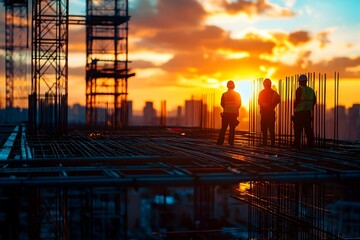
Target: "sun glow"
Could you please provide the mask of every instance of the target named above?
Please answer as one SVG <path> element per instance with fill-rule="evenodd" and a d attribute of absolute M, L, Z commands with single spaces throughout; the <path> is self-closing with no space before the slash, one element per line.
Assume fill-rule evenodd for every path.
<path fill-rule="evenodd" d="M 250 80 L 235 80 L 235 91 L 239 92 L 241 96 L 242 100 L 242 107 L 249 108 L 249 104 L 250 98 L 252 94 L 252 84 Z"/>
<path fill-rule="evenodd" d="M 233 80 L 235 84 L 235 91 L 239 92 L 241 97 L 242 103 L 242 107 L 244 107 L 249 110 L 249 106 L 250 98 L 252 94 L 252 81 L 250 80 L 245 80 L 233 79 Z M 222 87 L 223 85 L 226 89 L 226 87 L 228 80 L 221 82 Z"/>

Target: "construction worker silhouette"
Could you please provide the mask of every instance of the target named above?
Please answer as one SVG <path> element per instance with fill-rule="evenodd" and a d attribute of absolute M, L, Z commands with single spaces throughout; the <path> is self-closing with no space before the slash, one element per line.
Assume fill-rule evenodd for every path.
<path fill-rule="evenodd" d="M 300 142 L 303 129 L 305 129 L 306 138 L 308 147 L 313 147 L 314 138 L 314 134 L 312 126 L 312 122 L 313 118 L 312 114 L 314 106 L 316 103 L 316 97 L 315 93 L 313 89 L 307 86 L 307 80 L 308 80 L 306 75 L 300 75 L 298 79 L 299 85 L 300 85 L 297 89 L 295 94 L 293 122 L 294 126 L 294 134 L 295 136 L 293 146 L 299 149 L 300 145 Z"/>
<path fill-rule="evenodd" d="M 267 133 L 269 129 L 271 143 L 271 147 L 275 147 L 275 108 L 280 102 L 280 96 L 276 91 L 271 88 L 272 84 L 270 79 L 266 78 L 263 82 L 264 89 L 259 93 L 258 99 L 258 103 L 260 107 L 261 120 L 262 142 L 262 146 L 267 146 Z"/>
<path fill-rule="evenodd" d="M 227 83 L 228 90 L 222 94 L 221 101 L 221 105 L 224 111 L 221 113 L 222 121 L 222 125 L 218 137 L 217 141 L 217 145 L 222 145 L 224 141 L 226 131 L 229 125 L 229 131 L 228 142 L 230 146 L 233 146 L 234 144 L 235 129 L 239 122 L 237 118 L 239 115 L 239 110 L 241 106 L 241 97 L 238 92 L 234 91 L 235 84 L 231 79 Z"/>

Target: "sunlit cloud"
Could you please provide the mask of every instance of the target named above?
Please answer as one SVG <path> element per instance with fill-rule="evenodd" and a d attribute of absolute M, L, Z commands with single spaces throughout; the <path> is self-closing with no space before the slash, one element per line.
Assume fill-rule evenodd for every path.
<path fill-rule="evenodd" d="M 276 4 L 270 3 L 270 1 L 266 0 L 251 1 L 243 0 L 237 0 L 235 1 L 220 1 L 223 7 L 229 14 L 244 13 L 250 17 L 259 15 L 263 15 L 273 17 L 290 17 L 294 15 L 293 11 L 290 9 L 286 7 L 282 7 Z"/>
<path fill-rule="evenodd" d="M 135 51 L 131 53 L 129 53 L 129 58 L 133 61 L 141 60 L 142 61 L 147 61 L 151 62 L 155 65 L 159 65 L 164 63 L 170 60 L 173 56 L 173 54 L 167 53 L 162 53 L 143 51 L 139 52 Z"/>
<path fill-rule="evenodd" d="M 294 45 L 296 45 L 305 44 L 311 40 L 311 36 L 309 32 L 301 30 L 296 31 L 292 32 L 289 35 L 289 42 L 290 42 Z"/>
<path fill-rule="evenodd" d="M 142 79 L 157 77 L 160 75 L 164 74 L 164 71 L 158 68 L 149 68 L 147 69 L 136 69 L 136 77 Z"/>
<path fill-rule="evenodd" d="M 86 64 L 86 55 L 83 53 L 74 52 L 70 52 L 68 58 L 68 63 L 71 68 L 78 67 L 84 67 Z"/>
<path fill-rule="evenodd" d="M 247 52 L 236 52 L 224 50 L 220 50 L 216 51 L 220 54 L 223 54 L 225 59 L 239 59 L 248 57 L 251 55 Z"/>
<path fill-rule="evenodd" d="M 129 95 L 136 101 L 157 99 L 168 96 L 173 104 L 179 104 L 194 92 L 200 93 L 212 90 L 227 90 L 223 84 L 229 79 L 234 79 L 240 83 L 263 77 L 271 77 L 275 80 L 300 72 L 314 71 L 319 72 L 330 72 L 339 71 L 341 78 L 360 79 L 360 39 L 359 22 L 354 21 L 355 15 L 346 12 L 356 13 L 360 11 L 359 4 L 349 4 L 355 1 L 328 1 L 267 0 L 133 0 L 130 2 L 129 45 L 129 66 L 136 75 L 129 79 Z M 85 27 L 71 25 L 69 36 L 69 78 L 72 84 L 76 84 L 85 90 L 86 40 Z M 4 68 L 2 63 L 1 72 L 1 96 L 5 91 Z M 85 6 L 84 2 L 79 0 L 71 0 L 70 7 Z M 85 91 L 77 94 L 76 101 L 84 101 Z M 107 56 L 101 55 L 102 59 L 114 59 L 113 54 Z M 1 48 L 0 57 L 4 60 L 5 52 Z M 86 9 L 81 10 L 72 10 L 72 12 L 84 13 Z M 0 38 L 4 39 L 4 32 L 0 31 Z M 338 11 L 341 7 L 343 12 Z"/>
<path fill-rule="evenodd" d="M 351 73 L 358 74 L 356 75 L 360 74 L 360 64 L 356 65 L 358 66 L 350 67 L 346 67 L 346 71 L 350 72 Z"/>
<path fill-rule="evenodd" d="M 259 67 L 262 72 L 263 72 L 266 77 L 272 77 L 272 76 L 276 70 L 275 67 L 270 67 L 262 65 Z"/>
<path fill-rule="evenodd" d="M 329 35 L 331 32 L 330 28 L 329 30 L 324 30 L 318 33 L 317 32 L 316 38 L 319 42 L 320 43 L 320 47 L 323 48 L 325 47 L 330 43 L 332 42 L 329 40 Z"/>

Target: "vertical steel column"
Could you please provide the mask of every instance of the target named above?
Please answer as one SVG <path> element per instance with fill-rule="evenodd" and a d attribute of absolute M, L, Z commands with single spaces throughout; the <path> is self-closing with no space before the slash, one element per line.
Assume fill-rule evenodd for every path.
<path fill-rule="evenodd" d="M 338 147 L 339 127 L 339 88 L 339 73 L 336 73 L 335 71 L 334 76 L 334 115 L 334 147 L 336 148 Z"/>
<path fill-rule="evenodd" d="M 33 0 L 33 10 L 32 27 L 33 31 L 32 44 L 32 80 L 31 93 L 29 105 L 29 112 L 34 115 L 29 116 L 30 123 L 30 130 L 34 133 L 40 132 L 56 134 L 60 135 L 66 132 L 67 128 L 68 92 L 68 24 L 69 18 L 68 5 L 68 0 Z"/>
<path fill-rule="evenodd" d="M 329 212 L 325 207 L 326 199 L 325 185 L 322 183 L 309 184 L 305 183 L 288 183 L 266 182 L 252 182 L 248 194 L 245 194 L 246 198 L 240 197 L 239 199 L 244 200 L 249 206 L 248 226 L 249 234 L 248 238 L 275 239 L 338 239 L 338 236 L 326 228 L 326 217 Z"/>
<path fill-rule="evenodd" d="M 128 14 L 128 0 L 106 0 L 102 1 L 90 0 L 86 0 L 86 55 L 87 59 L 86 72 L 86 124 L 91 127 L 101 126 L 114 127 L 127 127 L 128 122 L 127 89 L 128 78 L 135 75 L 129 73 L 128 64 L 128 23 L 130 18 Z M 102 111 L 105 115 L 101 114 Z"/>
<path fill-rule="evenodd" d="M 57 188 L 53 189 L 39 188 L 36 187 L 29 190 L 28 218 L 28 236 L 30 240 L 34 239 L 38 240 L 43 239 L 60 239 L 65 240 L 69 239 L 68 224 L 68 211 L 67 207 L 68 197 L 68 190 L 65 188 Z"/>
<path fill-rule="evenodd" d="M 257 79 L 252 82 L 252 92 L 249 103 L 249 143 L 253 145 L 257 144 L 256 143 L 255 139 L 258 139 L 260 144 L 261 131 L 260 126 L 260 114 L 258 104 L 258 95 L 261 90 L 262 82 L 262 78 L 258 79 Z"/>
<path fill-rule="evenodd" d="M 202 185 L 195 185 L 194 188 L 193 198 L 194 200 L 194 218 L 195 230 L 202 230 L 206 229 L 210 227 L 210 222 L 208 220 L 213 219 L 214 211 L 214 186 Z"/>
<path fill-rule="evenodd" d="M 327 87 L 327 79 L 326 74 L 318 74 L 317 79 L 315 73 L 308 73 L 308 86 L 314 89 L 317 99 L 317 103 L 314 108 L 313 123 L 315 141 L 316 147 L 325 147 L 326 139 L 329 135 L 333 135 L 334 148 L 338 140 L 338 121 L 339 87 L 339 74 L 335 72 L 334 81 L 334 110 L 332 127 L 333 132 L 326 132 L 327 117 L 326 112 L 326 108 L 329 103 L 325 102 L 329 93 Z M 297 81 L 298 75 L 293 75 L 295 76 L 286 77 L 285 81 L 279 81 L 279 93 L 281 98 L 281 102 L 279 105 L 277 113 L 277 127 L 278 125 L 277 133 L 279 141 L 282 145 L 291 146 L 293 138 L 293 125 L 291 117 L 293 114 L 293 106 L 295 97 L 295 93 L 298 86 Z M 256 111 L 255 103 L 252 109 L 251 106 L 249 114 L 250 116 L 250 131 L 256 130 L 256 122 L 258 121 L 255 116 Z M 305 142 L 305 134 L 302 134 L 302 142 Z M 257 92 L 256 86 L 252 91 Z"/>
<path fill-rule="evenodd" d="M 28 0 L 16 0 L 18 1 L 4 0 L 5 10 L 5 67 L 6 89 L 6 109 L 11 108 L 16 105 L 23 108 L 25 107 L 25 103 L 20 101 L 15 104 L 15 99 L 20 100 L 27 99 L 29 83 L 26 82 L 27 79 L 26 54 L 25 50 L 28 49 L 28 36 L 29 32 L 28 11 Z"/>
<path fill-rule="evenodd" d="M 127 239 L 127 188 L 104 187 L 104 188 L 99 187 L 97 188 L 85 188 L 81 195 L 81 205 L 82 213 L 80 220 L 82 224 L 81 228 L 82 235 L 82 239 L 90 240 L 95 239 Z"/>

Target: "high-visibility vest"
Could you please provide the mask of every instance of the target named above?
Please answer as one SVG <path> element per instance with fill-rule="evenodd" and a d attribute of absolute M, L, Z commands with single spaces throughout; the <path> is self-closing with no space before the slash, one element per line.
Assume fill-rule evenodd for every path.
<path fill-rule="evenodd" d="M 315 95 L 315 93 L 313 89 L 307 86 L 300 86 L 301 90 L 302 90 L 300 99 L 299 103 L 294 110 L 294 112 L 303 111 L 311 111 L 313 110 Z"/>
<path fill-rule="evenodd" d="M 240 94 L 232 90 L 228 90 L 227 92 L 223 93 L 221 100 L 221 105 L 223 108 L 223 112 L 226 113 L 234 113 L 239 114 L 239 109 L 241 106 L 241 99 Z"/>

